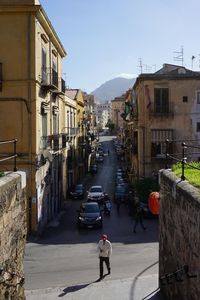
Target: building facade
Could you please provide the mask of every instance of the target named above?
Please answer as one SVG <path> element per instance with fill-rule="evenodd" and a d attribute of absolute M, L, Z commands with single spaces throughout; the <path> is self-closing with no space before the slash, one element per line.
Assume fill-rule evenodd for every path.
<path fill-rule="evenodd" d="M 177 143 L 170 142 L 169 153 L 177 155 L 181 153 L 181 142 L 184 140 L 196 140 L 199 145 L 200 131 L 200 73 L 192 71 L 180 66 L 164 64 L 162 69 L 153 74 L 141 74 L 137 79 L 133 87 L 131 117 L 127 124 L 127 134 L 128 138 L 126 142 L 126 153 L 130 168 L 130 172 L 137 179 L 154 176 L 161 169 L 165 167 L 166 147 L 166 140 L 177 141 Z M 192 160 L 199 160 L 200 158 L 194 152 L 190 154 Z"/>
<path fill-rule="evenodd" d="M 115 125 L 115 128 L 116 132 L 121 133 L 122 130 L 124 126 L 124 122 L 125 122 L 122 116 L 122 115 L 124 112 L 125 106 L 126 94 L 124 94 L 119 97 L 115 97 L 115 99 L 111 101 L 112 120 L 112 121 Z"/>
<path fill-rule="evenodd" d="M 18 157 L 17 162 L 18 169 L 25 171 L 27 175 L 28 226 L 30 232 L 40 232 L 44 228 L 45 224 L 55 217 L 61 209 L 63 197 L 63 170 L 62 165 L 63 151 L 62 128 L 65 126 L 61 117 L 61 109 L 64 104 L 65 81 L 62 78 L 62 61 L 66 54 L 65 50 L 41 5 L 35 0 L 3 0 L 0 4 L 0 35 L 2 47 L 0 47 L 0 80 L 1 84 L 0 89 L 0 132 L 1 140 L 6 140 L 14 138 L 18 139 L 17 146 Z M 8 163 L 4 163 L 1 167 L 8 171 L 11 167 Z M 1 149 L 1 154 L 7 153 L 9 150 L 6 148 Z"/>

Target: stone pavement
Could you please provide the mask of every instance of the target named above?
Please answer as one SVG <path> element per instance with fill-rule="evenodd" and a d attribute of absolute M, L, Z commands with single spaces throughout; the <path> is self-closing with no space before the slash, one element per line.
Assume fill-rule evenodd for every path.
<path fill-rule="evenodd" d="M 159 300 L 163 299 L 160 294 L 158 286 L 158 274 L 150 275 L 132 278 L 112 280 L 103 280 L 99 282 L 95 282 L 83 284 L 75 286 L 59 288 L 50 288 L 42 290 L 38 290 L 30 291 L 26 290 L 26 300 L 55 300 L 60 298 L 64 300 L 66 299 L 71 300 L 111 300 Z"/>

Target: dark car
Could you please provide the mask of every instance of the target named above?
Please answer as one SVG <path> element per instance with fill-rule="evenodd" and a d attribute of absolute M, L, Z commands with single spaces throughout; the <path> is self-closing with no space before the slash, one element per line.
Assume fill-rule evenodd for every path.
<path fill-rule="evenodd" d="M 102 228 L 103 224 L 101 211 L 99 207 L 98 203 L 94 202 L 85 202 L 81 204 L 80 210 L 78 210 L 78 219 L 77 224 L 78 222 L 78 227 L 81 228 L 85 227 L 90 228 L 97 227 Z"/>
<path fill-rule="evenodd" d="M 72 199 L 83 199 L 84 197 L 84 189 L 83 184 L 78 184 L 71 190 L 70 195 Z"/>

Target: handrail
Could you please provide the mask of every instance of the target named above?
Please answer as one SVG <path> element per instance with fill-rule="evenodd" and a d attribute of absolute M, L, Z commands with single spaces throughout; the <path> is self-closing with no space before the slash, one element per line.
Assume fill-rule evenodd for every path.
<path fill-rule="evenodd" d="M 190 274 L 188 265 L 184 265 L 184 266 L 180 268 L 173 272 L 169 273 L 168 273 L 159 277 L 159 280 L 161 285 L 171 284 L 174 282 L 171 280 L 175 280 L 177 282 L 182 282 L 184 279 L 184 275 L 186 275 L 186 278 L 197 278 L 197 273 L 191 273 Z"/>
<path fill-rule="evenodd" d="M 200 146 L 198 145 L 193 145 L 187 144 L 184 142 L 196 142 L 199 140 L 168 140 L 167 138 L 166 143 L 166 152 L 165 156 L 166 160 L 165 166 L 166 170 L 168 168 L 167 161 L 168 163 L 168 158 L 170 158 L 178 162 L 181 162 L 182 166 L 182 172 L 181 179 L 184 180 L 185 180 L 185 176 L 184 173 L 185 169 L 185 165 L 186 165 L 192 168 L 200 171 L 200 168 L 194 166 L 187 162 L 187 158 L 185 155 L 185 149 L 189 148 L 192 149 L 200 149 Z M 168 153 L 169 143 L 173 143 L 171 142 L 181 142 L 182 150 L 182 154 L 180 159 Z M 199 153 L 200 155 L 200 152 Z"/>
<path fill-rule="evenodd" d="M 8 156 L 4 158 L 0 158 L 0 162 L 1 162 L 9 160 L 14 159 L 14 171 L 17 171 L 16 162 L 17 156 L 18 156 L 16 152 L 16 149 L 17 139 L 11 139 L 13 140 L 0 141 L 0 146 L 4 144 L 8 144 L 13 143 L 13 153 L 14 151 L 13 155 Z"/>

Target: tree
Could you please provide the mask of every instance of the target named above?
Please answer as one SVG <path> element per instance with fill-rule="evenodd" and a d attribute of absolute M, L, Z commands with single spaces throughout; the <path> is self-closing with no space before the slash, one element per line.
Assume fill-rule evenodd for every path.
<path fill-rule="evenodd" d="M 108 127 L 110 131 L 113 132 L 115 128 L 115 124 L 109 119 L 106 125 L 107 129 Z"/>

